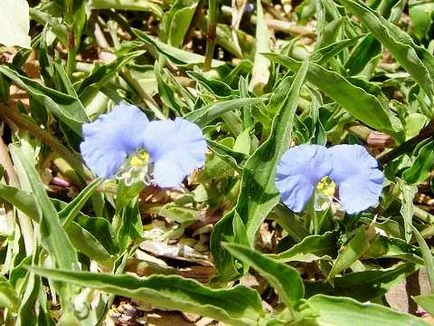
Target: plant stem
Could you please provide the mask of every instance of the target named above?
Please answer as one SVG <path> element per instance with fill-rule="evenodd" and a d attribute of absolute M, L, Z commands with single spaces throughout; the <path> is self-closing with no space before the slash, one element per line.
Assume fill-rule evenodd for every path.
<path fill-rule="evenodd" d="M 382 148 L 393 147 L 395 146 L 395 142 L 392 136 L 385 134 L 380 132 L 374 131 L 367 127 L 353 123 L 348 126 L 347 129 L 353 135 L 367 143 L 368 147 L 375 148 Z"/>
<path fill-rule="evenodd" d="M 292 213 L 282 205 L 279 204 L 273 209 L 272 214 L 274 220 L 297 242 L 300 242 L 303 238 L 309 235 L 308 231 L 306 229 L 303 224 L 298 221 L 296 215 Z"/>
<path fill-rule="evenodd" d="M 155 115 L 158 119 L 162 119 L 162 120 L 166 119 L 166 117 L 159 109 L 157 105 L 151 96 L 147 93 L 145 89 L 134 77 L 129 70 L 125 69 L 123 69 L 120 73 L 120 74 L 130 86 L 132 88 L 133 88 L 142 99 L 148 107 Z"/>
<path fill-rule="evenodd" d="M 412 152 L 418 144 L 426 139 L 434 137 L 434 120 L 431 121 L 427 126 L 422 129 L 418 135 L 412 138 L 398 146 L 398 147 L 387 152 L 384 152 L 376 158 L 380 164 L 384 165 L 390 162 L 396 158 L 406 153 Z"/>
<path fill-rule="evenodd" d="M 308 27 L 297 25 L 295 23 L 284 20 L 278 19 L 273 19 L 267 18 L 266 21 L 268 28 L 273 30 L 277 32 L 281 32 L 286 33 L 290 35 L 296 36 L 303 35 L 304 37 L 308 37 L 313 39 L 317 37 L 314 29 Z M 232 16 L 233 12 L 231 7 L 227 6 L 222 6 L 222 14 L 226 16 Z M 251 24 L 257 24 L 257 18 L 255 15 L 251 15 L 250 20 Z"/>
<path fill-rule="evenodd" d="M 69 32 L 68 35 L 68 52 L 66 70 L 68 76 L 71 77 L 74 71 L 76 66 L 76 62 L 77 48 L 74 43 L 74 36 L 73 32 Z"/>
<path fill-rule="evenodd" d="M 207 39 L 204 66 L 203 64 L 203 71 L 207 71 L 211 69 L 215 49 L 216 41 L 217 18 L 218 14 L 218 5 L 217 0 L 209 0 L 208 11 Z"/>

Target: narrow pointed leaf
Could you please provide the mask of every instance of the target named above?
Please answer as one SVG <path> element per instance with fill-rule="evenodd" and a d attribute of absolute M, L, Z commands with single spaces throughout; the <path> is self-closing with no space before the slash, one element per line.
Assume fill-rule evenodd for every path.
<path fill-rule="evenodd" d="M 182 65 L 201 64 L 204 62 L 204 56 L 194 53 L 186 51 L 173 47 L 162 42 L 156 39 L 151 38 L 149 35 L 142 31 L 135 29 L 132 30 L 140 40 L 152 46 L 160 53 L 168 57 L 172 61 L 176 64 Z M 216 67 L 224 63 L 217 60 L 212 60 L 212 67 Z"/>
<path fill-rule="evenodd" d="M 23 213 L 32 219 L 37 222 L 39 221 L 40 213 L 37 206 L 35 198 L 32 194 L 21 189 L 20 189 L 0 183 L 0 197 L 8 202 L 13 205 Z"/>
<path fill-rule="evenodd" d="M 307 300 L 307 304 L 319 315 L 315 320 L 319 325 L 348 326 L 348 325 L 357 326 L 376 325 L 389 326 L 428 326 L 425 322 L 418 318 L 409 314 L 398 312 L 381 305 L 370 303 L 360 303 L 353 299 L 341 297 L 334 297 L 322 295 L 317 295 Z"/>
<path fill-rule="evenodd" d="M 243 286 L 236 286 L 230 289 L 212 289 L 205 286 L 196 281 L 175 276 L 152 276 L 144 278 L 139 278 L 128 275 L 112 275 L 101 273 L 79 272 L 73 272 L 61 270 L 55 270 L 33 267 L 28 268 L 38 274 L 54 280 L 73 283 L 82 286 L 102 291 L 132 298 L 140 302 L 152 305 L 159 308 L 184 311 L 213 318 L 232 325 L 258 325 L 265 314 L 258 292 Z"/>
<path fill-rule="evenodd" d="M 371 226 L 361 226 L 357 231 L 353 238 L 347 244 L 343 246 L 328 276 L 328 280 L 332 282 L 337 274 L 343 271 L 348 268 L 368 250 L 371 241 L 375 235 L 375 229 Z"/>
<path fill-rule="evenodd" d="M 57 266 L 64 269 L 72 269 L 78 266 L 78 262 L 76 253 L 66 233 L 60 223 L 58 215 L 53 205 L 48 196 L 41 180 L 34 166 L 22 148 L 15 146 L 11 146 L 11 150 L 13 157 L 20 161 L 25 170 L 41 213 L 40 222 L 41 241 L 43 245 L 55 260 Z"/>
<path fill-rule="evenodd" d="M 310 297 L 314 295 L 321 294 L 350 297 L 359 301 L 364 302 L 378 298 L 386 294 L 390 288 L 402 281 L 409 275 L 418 270 L 421 265 L 417 266 L 411 263 L 405 263 L 403 264 L 397 264 L 397 265 L 387 269 L 380 269 L 349 273 L 334 279 L 333 286 L 329 283 L 325 281 L 305 282 L 306 296 Z"/>
<path fill-rule="evenodd" d="M 237 258 L 248 264 L 256 270 L 273 286 L 280 298 L 286 305 L 291 307 L 299 302 L 304 296 L 304 286 L 301 278 L 297 270 L 290 266 L 268 257 L 243 245 L 232 243 L 225 243 L 224 247 Z"/>
<path fill-rule="evenodd" d="M 84 205 L 90 198 L 97 188 L 102 182 L 102 179 L 96 179 L 91 183 L 84 189 L 69 203 L 59 212 L 59 219 L 62 220 L 62 226 L 66 228 L 73 220 L 76 217 L 80 210 Z"/>
<path fill-rule="evenodd" d="M 20 299 L 17 294 L 14 288 L 13 287 L 4 276 L 0 275 L 0 305 L 1 307 L 10 309 L 14 312 L 16 312 L 17 311 L 20 304 Z"/>
<path fill-rule="evenodd" d="M 203 127 L 210 123 L 219 117 L 226 112 L 256 104 L 263 102 L 263 100 L 258 98 L 244 98 L 240 99 L 234 99 L 221 102 L 209 105 L 191 112 L 192 113 L 187 114 L 184 118 L 199 125 L 199 126 Z"/>
<path fill-rule="evenodd" d="M 271 64 L 268 58 L 267 58 L 261 54 L 266 53 L 271 51 L 269 45 L 270 39 L 266 21 L 263 9 L 260 0 L 257 0 L 257 13 L 256 36 L 256 50 L 252 72 L 252 78 L 250 82 L 249 89 L 254 92 L 258 94 L 263 94 L 264 88 L 267 84 L 270 76 L 269 68 Z"/>
<path fill-rule="evenodd" d="M 289 249 L 278 254 L 274 255 L 274 258 L 282 262 L 298 261 L 305 262 L 311 262 L 316 260 L 325 259 L 330 259 L 334 256 L 336 251 L 337 234 L 334 232 L 327 232 L 321 235 L 310 235 L 304 238 L 301 242 L 296 244 Z"/>

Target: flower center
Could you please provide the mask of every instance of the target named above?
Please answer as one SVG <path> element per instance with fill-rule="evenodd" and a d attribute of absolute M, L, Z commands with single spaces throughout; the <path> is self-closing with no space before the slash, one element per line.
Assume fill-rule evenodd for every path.
<path fill-rule="evenodd" d="M 140 168 L 146 165 L 148 165 L 149 161 L 149 155 L 146 151 L 142 150 L 142 151 L 137 152 L 132 155 L 129 160 L 130 165 L 135 168 Z"/>
<path fill-rule="evenodd" d="M 151 169 L 150 162 L 150 158 L 148 153 L 144 150 L 139 150 L 128 157 L 128 158 L 119 171 L 116 176 L 118 180 L 123 180 L 126 186 L 130 186 L 135 183 L 142 182 L 148 185 L 149 181 L 149 173 Z"/>
<path fill-rule="evenodd" d="M 330 197 L 334 195 L 336 190 L 336 184 L 327 176 L 325 177 L 324 177 L 318 182 L 317 187 L 318 192 L 325 196 Z"/>
<path fill-rule="evenodd" d="M 336 187 L 335 183 L 327 176 L 321 179 L 318 183 L 316 187 L 316 194 L 315 196 L 314 207 L 316 211 L 323 211 L 329 208 L 332 203 L 332 199 L 335 193 Z"/>

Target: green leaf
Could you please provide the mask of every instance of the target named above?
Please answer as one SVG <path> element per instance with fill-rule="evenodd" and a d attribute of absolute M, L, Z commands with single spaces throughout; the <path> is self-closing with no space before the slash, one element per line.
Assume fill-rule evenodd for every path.
<path fill-rule="evenodd" d="M 282 263 L 274 259 L 267 257 L 259 252 L 253 250 L 246 246 L 233 243 L 224 243 L 223 247 L 229 251 L 232 255 L 250 265 L 262 275 L 273 287 L 275 289 L 283 303 L 290 307 L 297 305 L 300 300 L 304 298 L 304 287 L 303 282 L 297 270 L 290 266 Z"/>
<path fill-rule="evenodd" d="M 413 78 L 426 93 L 432 101 L 434 97 L 434 58 L 431 53 L 424 48 L 415 44 L 409 35 L 359 0 L 341 0 L 341 2 L 347 10 L 353 13 L 360 21 L 372 34 L 392 55 Z"/>
<path fill-rule="evenodd" d="M 215 154 L 238 172 L 242 171 L 241 167 L 246 162 L 247 156 L 217 142 L 209 139 L 206 139 L 208 146 Z"/>
<path fill-rule="evenodd" d="M 36 222 L 38 222 L 40 218 L 40 213 L 37 206 L 35 198 L 32 194 L 23 190 L 0 183 L 0 197 L 8 202 L 14 206 L 22 212 Z"/>
<path fill-rule="evenodd" d="M 175 276 L 154 276 L 139 278 L 127 275 L 111 275 L 102 273 L 74 272 L 46 269 L 35 267 L 28 267 L 31 271 L 51 279 L 72 283 L 82 286 L 131 298 L 140 302 L 159 308 L 184 311 L 205 316 L 233 325 L 258 325 L 265 314 L 258 292 L 243 286 L 236 286 L 230 289 L 212 289 L 205 286 L 196 281 Z"/>
<path fill-rule="evenodd" d="M 369 62 L 381 54 L 382 50 L 381 43 L 377 40 L 370 34 L 367 34 L 362 40 L 352 51 L 349 57 L 345 63 L 345 67 L 350 75 L 355 75 L 361 72 L 366 66 Z"/>
<path fill-rule="evenodd" d="M 68 270 L 77 269 L 79 265 L 78 262 L 77 254 L 59 220 L 59 218 L 54 206 L 47 195 L 44 185 L 34 165 L 34 149 L 27 143 L 23 140 L 21 146 L 14 144 L 10 145 L 11 154 L 15 165 L 21 165 L 27 178 L 36 200 L 37 205 L 40 212 L 39 229 L 39 240 L 41 244 L 47 251 L 56 265 L 61 268 Z M 74 298 L 74 294 L 73 290 L 69 284 L 55 284 L 60 293 L 60 297 L 65 317 L 72 314 L 72 308 L 69 304 Z M 34 291 L 39 292 L 39 278 L 29 277 L 34 286 L 29 287 L 29 296 L 33 297 L 37 295 Z M 29 307 L 20 307 L 20 311 L 23 309 L 29 309 Z M 30 316 L 23 316 L 26 320 Z M 29 302 L 29 304 L 34 304 L 34 302 Z"/>
<path fill-rule="evenodd" d="M 421 295 L 413 297 L 413 300 L 419 305 L 427 312 L 431 315 L 434 315 L 434 294 L 428 294 L 426 295 Z"/>
<path fill-rule="evenodd" d="M 119 253 L 119 245 L 116 238 L 112 225 L 105 219 L 101 217 L 91 217 L 84 215 L 80 215 L 74 221 L 84 229 L 91 233 L 94 238 L 112 255 Z"/>
<path fill-rule="evenodd" d="M 68 43 L 67 37 L 68 39 L 67 32 L 68 34 L 67 27 L 63 24 L 61 24 L 60 20 L 53 16 L 40 10 L 34 8 L 30 8 L 29 12 L 32 19 L 33 19 L 40 24 L 44 26 L 48 26 L 50 31 L 54 33 L 59 41 L 66 47 Z"/>
<path fill-rule="evenodd" d="M 127 206 L 120 211 L 120 216 L 116 216 L 116 219 L 113 223 L 121 251 L 126 250 L 129 245 L 136 240 L 141 239 L 143 235 L 143 231 L 142 218 L 140 213 L 138 201 L 137 197 L 130 197 L 130 201 Z M 118 209 L 118 203 L 117 206 Z"/>
<path fill-rule="evenodd" d="M 249 243 L 248 237 L 247 235 L 245 226 L 240 216 L 236 213 L 234 216 L 233 220 L 234 238 L 234 242 L 241 245 L 246 246 L 248 247 Z M 247 260 L 246 263 L 248 263 Z M 244 271 L 247 272 L 247 270 Z"/>
<path fill-rule="evenodd" d="M 167 43 L 172 46 L 178 48 L 182 46 L 184 39 L 194 15 L 197 5 L 198 4 L 196 0 L 177 0 L 168 13 L 165 14 L 166 24 L 165 22 L 165 27 L 167 35 Z"/>
<path fill-rule="evenodd" d="M 119 70 L 132 60 L 144 53 L 144 51 L 134 51 L 123 56 L 108 64 L 101 66 L 96 69 L 85 79 L 81 83 L 77 93 L 81 95 L 88 87 L 93 85 L 97 85 L 98 89 L 104 86 L 108 81 L 114 77 Z"/>
<path fill-rule="evenodd" d="M 67 95 L 69 95 L 75 98 L 78 98 L 77 93 L 63 66 L 61 61 L 55 61 L 54 63 L 50 62 L 47 64 L 52 65 L 52 69 L 54 70 L 54 76 L 56 85 L 55 89 Z"/>
<path fill-rule="evenodd" d="M 68 237 L 60 223 L 58 215 L 54 207 L 47 194 L 43 184 L 29 156 L 31 154 L 23 151 L 28 150 L 24 147 L 19 147 L 16 145 L 12 145 L 11 150 L 14 160 L 18 160 L 24 168 L 35 197 L 38 206 L 41 212 L 41 217 L 39 223 L 40 227 L 41 243 L 53 257 L 57 266 L 64 269 L 72 269 L 78 266 L 78 262 L 75 250 L 70 242 Z"/>
<path fill-rule="evenodd" d="M 189 77 L 199 85 L 203 87 L 212 94 L 218 97 L 228 97 L 233 96 L 234 92 L 229 85 L 222 81 L 205 75 L 199 71 L 189 71 L 187 73 Z"/>
<path fill-rule="evenodd" d="M 395 133 L 389 114 L 387 109 L 377 97 L 369 93 L 359 86 L 354 84 L 350 81 L 339 74 L 333 71 L 328 70 L 314 63 L 310 63 L 306 78 L 311 83 L 320 89 L 328 96 L 339 104 L 357 119 L 370 126 L 378 130 L 390 133 Z M 272 60 L 294 71 L 300 66 L 300 62 L 283 55 L 275 54 L 265 54 Z M 353 100 L 357 98 L 357 101 Z"/>
<path fill-rule="evenodd" d="M 366 257 L 379 259 L 384 258 L 397 258 L 402 259 L 415 264 L 423 265 L 424 261 L 421 257 L 421 252 L 419 248 L 415 246 L 409 244 L 402 239 L 377 235 L 371 243 L 369 249 L 364 255 Z"/>
<path fill-rule="evenodd" d="M 418 190 L 416 186 L 406 184 L 403 180 L 398 180 L 398 184 L 401 191 L 401 205 L 400 212 L 404 222 L 405 238 L 407 242 L 410 242 L 413 232 L 412 227 L 412 223 L 414 212 L 414 206 L 413 201 L 414 197 Z"/>
<path fill-rule="evenodd" d="M 352 298 L 363 302 L 372 300 L 383 296 L 391 287 L 405 279 L 405 277 L 416 271 L 418 268 L 414 264 L 408 263 L 398 264 L 388 269 L 370 270 L 345 274 L 341 277 L 335 278 L 333 286 L 328 283 L 323 281 L 311 282 L 305 282 L 306 296 L 309 297 L 318 294 L 324 294 L 336 296 L 343 296 Z"/>
<path fill-rule="evenodd" d="M 67 227 L 66 231 L 73 245 L 76 249 L 84 254 L 93 260 L 104 265 L 109 266 L 114 261 L 114 257 L 110 255 L 110 254 L 98 240 L 88 231 L 75 222 L 70 222 Z"/>
<path fill-rule="evenodd" d="M 404 172 L 402 176 L 405 181 L 409 184 L 417 185 L 421 183 L 426 180 L 429 176 L 431 172 L 434 165 L 434 141 L 431 141 L 418 149 L 416 157 L 413 164 L 406 170 Z"/>
<path fill-rule="evenodd" d="M 156 4 L 152 1 L 144 0 L 90 0 L 88 5 L 90 9 L 112 9 L 119 10 L 140 11 L 151 12 L 159 17 L 163 17 L 163 12 L 161 8 Z"/>
<path fill-rule="evenodd" d="M 65 228 L 72 222 L 86 202 L 87 202 L 97 188 L 102 182 L 102 179 L 96 179 L 91 183 L 84 189 L 69 203 L 59 212 L 59 218 L 62 222 L 62 226 Z"/>
<path fill-rule="evenodd" d="M 304 238 L 301 242 L 296 244 L 289 249 L 273 256 L 276 259 L 282 262 L 298 261 L 303 262 L 311 262 L 322 259 L 330 259 L 334 256 L 337 251 L 337 232 L 327 232 L 320 235 L 310 235 Z"/>
<path fill-rule="evenodd" d="M 413 32 L 417 38 L 421 40 L 425 38 L 429 38 L 429 30 L 432 25 L 433 21 L 434 7 L 434 3 L 427 1 L 414 0 L 410 0 L 408 5 L 409 9 L 409 13 L 411 20 L 413 28 Z"/>
<path fill-rule="evenodd" d="M 5 65 L 0 65 L 0 73 L 8 77 L 18 86 L 26 91 L 33 99 L 53 113 L 56 117 L 74 131 L 77 135 L 81 136 L 81 125 L 89 121 L 82 104 L 77 98 L 61 93 L 53 89 L 48 88 L 41 85 L 37 82 L 20 74 L 9 67 Z"/>
<path fill-rule="evenodd" d="M 427 326 L 427 324 L 420 319 L 414 316 L 400 312 L 395 311 L 387 307 L 371 303 L 360 303 L 353 299 L 340 297 L 334 297 L 322 295 L 316 295 L 306 301 L 310 308 L 320 315 L 314 320 L 320 325 L 346 326 L 350 325 L 355 326 L 378 325 L 387 326 Z"/>
<path fill-rule="evenodd" d="M 318 5 L 317 13 L 318 17 L 318 37 L 317 41 L 315 45 L 315 49 L 320 49 L 326 47 L 330 44 L 336 42 L 337 38 L 340 33 L 342 26 L 345 22 L 345 18 L 341 17 L 341 15 L 337 13 L 336 15 L 332 14 L 333 18 L 328 21 L 326 17 L 328 14 L 326 8 L 328 5 L 325 1 L 321 1 Z M 331 8 L 334 10 L 336 10 L 335 6 L 332 3 Z"/>
<path fill-rule="evenodd" d="M 343 51 L 345 49 L 355 44 L 362 36 L 356 36 L 356 37 L 349 39 L 344 40 L 335 42 L 317 50 L 313 53 L 311 57 L 311 61 L 316 63 L 320 65 L 323 65 Z"/>
<path fill-rule="evenodd" d="M 199 126 L 203 127 L 210 123 L 219 117 L 226 112 L 256 104 L 263 102 L 263 100 L 259 98 L 244 98 L 240 99 L 234 99 L 211 104 L 191 112 L 187 114 L 184 118 L 199 125 Z"/>
<path fill-rule="evenodd" d="M 204 56 L 196 54 L 197 53 L 188 52 L 166 44 L 156 39 L 152 38 L 144 32 L 133 28 L 133 31 L 138 38 L 142 41 L 152 46 L 160 53 L 168 57 L 173 63 L 180 65 L 199 65 L 203 64 L 204 60 Z M 212 67 L 216 67 L 225 63 L 217 60 L 212 60 Z"/>
<path fill-rule="evenodd" d="M 26 48 L 30 48 L 31 39 L 29 35 L 30 23 L 29 10 L 29 6 L 26 0 L 2 0 L 2 4 L 0 14 L 0 44 L 7 46 L 18 46 Z"/>
<path fill-rule="evenodd" d="M 353 238 L 347 244 L 343 246 L 327 278 L 329 282 L 333 282 L 336 275 L 341 272 L 348 268 L 364 254 L 369 248 L 371 241 L 375 235 L 375 230 L 372 226 L 368 225 L 369 226 L 361 226 L 357 231 Z"/>
<path fill-rule="evenodd" d="M 413 231 L 416 239 L 420 247 L 424 261 L 426 266 L 431 292 L 434 290 L 434 259 L 430 249 L 425 240 L 416 228 L 412 226 Z"/>
<path fill-rule="evenodd" d="M 140 207 L 147 213 L 154 214 L 170 219 L 179 223 L 190 223 L 194 221 L 198 220 L 200 214 L 198 210 L 190 208 L 184 207 L 179 206 L 172 202 L 164 205 L 156 204 L 144 204 Z"/>
<path fill-rule="evenodd" d="M 23 286 L 21 298 L 21 302 L 18 313 L 17 322 L 18 325 L 37 325 L 37 319 L 34 313 L 35 304 L 40 293 L 41 289 L 41 277 L 32 273 L 27 272 L 24 277 L 25 278 Z M 23 269 L 23 272 L 26 272 L 21 266 L 27 261 L 24 261 L 28 259 L 27 263 L 31 262 L 32 257 L 28 256 L 22 263 L 19 269 Z"/>
<path fill-rule="evenodd" d="M 241 217 L 246 226 L 249 243 L 252 244 L 259 228 L 265 218 L 279 201 L 279 195 L 274 185 L 275 172 L 278 161 L 290 142 L 292 135 L 293 121 L 298 102 L 299 93 L 305 78 L 309 61 L 305 61 L 294 79 L 288 77 L 283 80 L 270 101 L 271 105 L 276 105 L 275 97 L 279 98 L 279 109 L 274 119 L 271 133 L 269 137 L 252 155 L 245 164 L 243 171 L 241 188 L 237 203 L 234 209 L 228 213 L 215 225 L 211 238 L 211 249 L 221 280 L 230 279 L 237 275 L 233 259 L 221 246 L 221 241 L 230 241 L 233 237 L 232 220 L 235 212 Z"/>
<path fill-rule="evenodd" d="M 20 306 L 20 299 L 12 285 L 9 283 L 3 275 L 0 275 L 0 306 L 4 308 L 7 308 L 15 312 L 17 311 L 19 306 Z"/>
<path fill-rule="evenodd" d="M 269 43 L 270 41 L 267 25 L 262 6 L 260 0 L 257 0 L 257 12 L 256 35 L 256 49 L 253 68 L 252 71 L 252 78 L 249 85 L 249 89 L 257 94 L 262 94 L 266 85 L 269 81 L 270 75 L 269 69 L 271 65 L 269 59 L 262 55 L 270 51 Z"/>

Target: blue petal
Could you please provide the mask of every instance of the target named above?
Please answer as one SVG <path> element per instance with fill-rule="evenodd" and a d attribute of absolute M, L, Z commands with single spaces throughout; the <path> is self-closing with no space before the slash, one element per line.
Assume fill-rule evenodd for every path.
<path fill-rule="evenodd" d="M 369 154 L 365 148 L 359 145 L 338 145 L 333 147 L 329 148 L 333 164 L 333 169 L 330 175 L 331 179 L 336 183 L 339 188 L 339 198 L 345 211 L 351 214 L 357 213 L 377 204 L 382 190 L 383 174 L 378 168 L 378 162 Z"/>
<path fill-rule="evenodd" d="M 177 118 L 175 121 L 169 120 L 150 122 L 144 133 L 144 145 L 150 156 L 151 161 L 154 163 L 153 176 L 154 182 L 161 187 L 175 187 L 180 185 L 184 178 L 196 169 L 203 166 L 207 149 L 206 142 L 200 128 L 195 124 L 183 119 Z"/>
<path fill-rule="evenodd" d="M 301 212 L 311 197 L 314 189 L 319 181 L 324 177 L 329 175 L 331 171 L 331 163 L 328 151 L 325 147 L 317 145 L 300 145 L 289 149 L 285 152 L 277 166 L 276 181 L 276 185 L 281 195 L 282 200 L 286 206 L 295 212 Z"/>
<path fill-rule="evenodd" d="M 84 137 L 84 141 L 80 145 L 81 154 L 86 164 L 98 177 L 111 178 L 122 165 L 127 157 L 138 149 L 143 147 L 143 132 L 149 122 L 145 114 L 137 107 L 123 103 L 118 105 L 109 113 L 101 115 L 93 122 L 88 124 L 84 124 L 82 128 Z"/>

